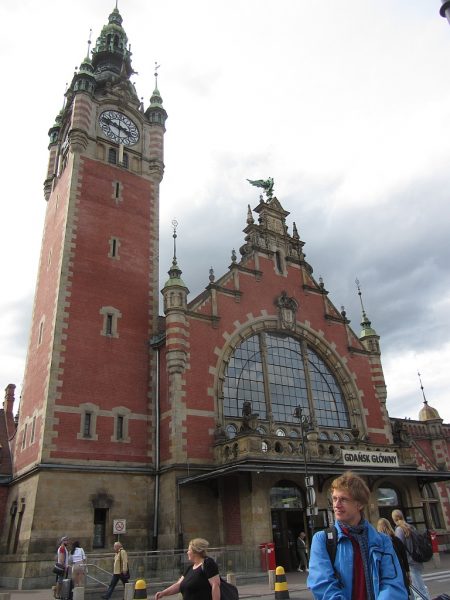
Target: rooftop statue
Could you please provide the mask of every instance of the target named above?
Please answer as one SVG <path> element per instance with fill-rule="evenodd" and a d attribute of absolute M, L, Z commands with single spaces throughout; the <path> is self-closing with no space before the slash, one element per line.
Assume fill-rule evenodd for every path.
<path fill-rule="evenodd" d="M 266 180 L 261 179 L 257 180 L 251 180 L 247 179 L 247 180 L 251 185 L 262 188 L 264 189 L 268 200 L 272 199 L 273 195 L 273 192 L 274 182 L 273 178 L 269 178 Z"/>

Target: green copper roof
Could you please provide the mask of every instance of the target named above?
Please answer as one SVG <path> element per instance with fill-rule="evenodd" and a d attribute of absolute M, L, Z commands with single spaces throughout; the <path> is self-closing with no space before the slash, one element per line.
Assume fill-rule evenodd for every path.
<path fill-rule="evenodd" d="M 133 70 L 131 66 L 131 52 L 128 46 L 128 38 L 122 26 L 122 18 L 117 8 L 109 15 L 108 24 L 103 27 L 100 35 L 97 39 L 95 47 L 92 52 L 92 65 L 97 79 L 102 80 L 110 78 L 112 74 L 119 75 L 125 71 L 127 79 L 133 74 Z"/>
<path fill-rule="evenodd" d="M 170 278 L 165 282 L 164 288 L 174 286 L 179 286 L 187 288 L 184 282 L 181 278 L 182 271 L 178 266 L 176 260 L 174 259 L 171 267 L 168 273 Z"/>

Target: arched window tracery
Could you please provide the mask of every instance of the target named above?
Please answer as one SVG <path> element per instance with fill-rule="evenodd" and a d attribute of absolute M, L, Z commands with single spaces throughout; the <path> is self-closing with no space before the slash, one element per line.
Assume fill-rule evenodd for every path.
<path fill-rule="evenodd" d="M 323 359 L 304 340 L 273 332 L 261 332 L 245 339 L 236 348 L 227 365 L 223 388 L 223 412 L 225 417 L 241 417 L 243 402 L 250 401 L 253 414 L 257 414 L 260 420 L 266 420 L 271 413 L 274 421 L 292 423 L 294 409 L 300 405 L 305 415 L 312 417 L 319 427 L 351 428 L 346 402 L 337 379 Z"/>

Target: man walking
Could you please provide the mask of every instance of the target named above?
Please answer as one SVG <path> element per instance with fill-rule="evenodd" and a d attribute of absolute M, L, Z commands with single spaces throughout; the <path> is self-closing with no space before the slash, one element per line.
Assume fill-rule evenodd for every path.
<path fill-rule="evenodd" d="M 334 513 L 336 519 L 335 558 L 332 565 L 331 553 L 326 543 L 328 532 L 324 531 L 317 532 L 312 541 L 309 566 L 310 570 L 307 582 L 317 600 L 408 600 L 408 595 L 404 585 L 401 569 L 390 539 L 385 535 L 378 533 L 375 528 L 364 519 L 363 512 L 369 501 L 370 492 L 364 481 L 352 472 L 346 472 L 332 482 L 330 490 Z"/>
<path fill-rule="evenodd" d="M 69 539 L 67 536 L 63 536 L 60 540 L 59 545 L 57 551 L 56 562 L 64 567 L 64 571 L 61 573 L 56 575 L 55 596 L 56 599 L 60 599 L 62 597 L 63 585 L 63 581 L 68 578 L 69 564 L 69 552 L 68 547 L 69 543 Z"/>
<path fill-rule="evenodd" d="M 308 553 L 306 542 L 306 535 L 304 531 L 301 531 L 298 536 L 296 542 L 297 548 L 297 552 L 299 560 L 298 571 L 301 572 L 305 571 L 309 571 L 308 566 L 307 551 Z"/>
<path fill-rule="evenodd" d="M 124 586 L 129 580 L 128 559 L 127 554 L 120 542 L 115 542 L 114 546 L 115 556 L 114 558 L 113 575 L 107 591 L 102 597 L 103 600 L 109 600 L 119 580 L 121 580 Z"/>

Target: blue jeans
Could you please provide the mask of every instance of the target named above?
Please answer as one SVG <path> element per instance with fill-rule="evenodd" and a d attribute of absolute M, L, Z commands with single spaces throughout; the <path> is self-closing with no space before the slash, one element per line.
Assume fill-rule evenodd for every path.
<path fill-rule="evenodd" d="M 121 574 L 113 574 L 112 578 L 107 591 L 104 595 L 103 598 L 105 598 L 109 599 L 111 596 L 119 580 L 121 580 L 124 586 L 129 581 Z"/>
<path fill-rule="evenodd" d="M 410 568 L 411 582 L 414 587 L 417 588 L 420 593 L 426 598 L 431 599 L 427 588 L 424 582 L 422 577 L 423 569 L 423 565 L 415 563 L 416 564 L 410 564 Z"/>

